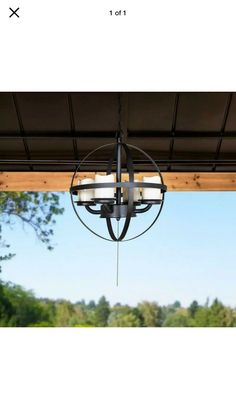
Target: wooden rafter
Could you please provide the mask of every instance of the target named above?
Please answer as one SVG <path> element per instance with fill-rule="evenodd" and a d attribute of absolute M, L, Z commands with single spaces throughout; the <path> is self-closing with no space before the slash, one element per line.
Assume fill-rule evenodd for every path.
<path fill-rule="evenodd" d="M 69 191 L 72 176 L 72 172 L 0 172 L 0 191 Z M 169 172 L 163 174 L 164 181 L 169 191 L 236 191 L 236 173 L 222 173 L 214 172 L 210 173 L 202 172 L 197 173 L 187 172 L 185 173 Z M 93 172 L 87 172 L 78 174 L 78 178 L 91 177 L 95 176 Z M 134 176 L 141 180 L 143 175 L 148 176 L 148 175 L 153 176 L 153 173 L 140 173 Z"/>

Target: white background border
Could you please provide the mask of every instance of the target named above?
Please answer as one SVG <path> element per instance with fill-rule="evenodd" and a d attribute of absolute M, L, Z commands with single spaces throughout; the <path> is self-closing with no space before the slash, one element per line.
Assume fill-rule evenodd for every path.
<path fill-rule="evenodd" d="M 0 91 L 7 91 L 136 91 L 213 91 L 236 90 L 235 52 L 235 0 L 201 0 L 196 1 L 184 0 L 121 0 L 37 0 L 1 0 L 0 5 Z M 236 337 L 234 329 L 38 329 L 0 329 L 0 414 L 3 419 L 75 418 L 88 419 L 131 419 L 148 418 L 175 419 L 235 418 L 235 349 Z M 127 17 L 109 17 L 110 8 L 117 9 L 127 9 Z M 9 19 L 9 6 L 20 7 L 20 19 Z"/>
<path fill-rule="evenodd" d="M 133 418 L 164 419 L 235 418 L 235 382 L 236 366 L 235 362 L 236 338 L 234 329 L 153 329 L 149 328 L 143 329 L 128 328 L 114 329 L 7 329 L 1 330 L 1 345 L 0 349 L 1 365 L 0 393 L 1 397 L 1 417 L 5 419 L 17 418 L 22 419 L 77 418 L 90 419 L 95 418 L 108 419 Z"/>
<path fill-rule="evenodd" d="M 235 0 L 229 0 L 141 0 L 0 0 L 0 35 L 1 43 L 0 60 L 0 90 L 5 91 L 41 91 L 45 90 L 50 91 L 104 91 L 159 91 L 203 90 L 207 91 L 236 90 L 235 41 L 236 37 L 235 20 Z M 9 18 L 9 5 L 19 7 L 20 18 Z M 109 9 L 128 11 L 126 16 L 109 16 Z"/>

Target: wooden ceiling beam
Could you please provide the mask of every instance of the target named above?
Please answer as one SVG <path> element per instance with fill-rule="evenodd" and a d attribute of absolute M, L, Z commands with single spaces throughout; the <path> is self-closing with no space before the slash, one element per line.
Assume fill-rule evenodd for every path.
<path fill-rule="evenodd" d="M 71 172 L 32 172 L 0 172 L 0 191 L 52 191 L 57 192 L 69 190 L 72 176 Z M 172 172 L 167 172 L 163 174 L 164 181 L 169 191 L 236 191 L 236 173 L 222 173 L 214 172 L 210 173 L 202 172 L 197 173 L 189 172 L 184 173 Z M 78 174 L 78 178 L 90 177 L 94 177 L 94 172 L 87 172 Z M 141 180 L 143 175 L 148 176 L 148 175 L 153 176 L 153 173 L 140 173 L 136 175 L 137 179 Z"/>

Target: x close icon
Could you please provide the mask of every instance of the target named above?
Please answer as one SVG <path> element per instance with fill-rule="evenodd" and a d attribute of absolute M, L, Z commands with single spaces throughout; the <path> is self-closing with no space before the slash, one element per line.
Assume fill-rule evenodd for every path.
<path fill-rule="evenodd" d="M 15 16 L 19 18 L 19 15 L 17 13 L 19 10 L 19 6 L 18 8 L 14 10 L 11 8 L 8 9 L 12 12 L 10 16 L 8 17 L 10 18 L 15 15 Z"/>

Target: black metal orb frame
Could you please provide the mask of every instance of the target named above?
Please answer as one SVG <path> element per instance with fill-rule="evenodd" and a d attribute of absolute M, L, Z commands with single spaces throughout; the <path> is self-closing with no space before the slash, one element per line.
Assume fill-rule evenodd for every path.
<path fill-rule="evenodd" d="M 161 212 L 164 202 L 164 195 L 167 189 L 163 182 L 163 178 L 158 166 L 152 158 L 145 152 L 136 146 L 128 144 L 122 142 L 119 136 L 116 144 L 112 143 L 101 146 L 86 155 L 77 167 L 72 178 L 70 190 L 72 205 L 77 216 L 83 225 L 91 232 L 97 236 L 105 240 L 118 242 L 123 241 L 129 241 L 139 237 L 148 231 L 154 224 L 157 220 Z M 107 166 L 106 175 L 114 173 L 113 165 L 116 164 L 116 182 L 98 183 L 99 182 L 74 186 L 74 181 L 77 174 L 81 167 L 91 155 L 104 148 L 113 146 L 114 150 Z M 159 175 L 161 180 L 160 184 L 148 182 L 134 182 L 134 166 L 132 156 L 131 149 L 135 149 L 144 155 L 152 164 Z M 139 214 L 147 212 L 153 205 L 158 205 L 158 212 L 152 223 L 141 233 L 128 239 L 125 238 L 132 218 Z M 108 231 L 111 239 L 102 236 L 91 229 L 81 218 L 77 210 L 76 206 L 84 206 L 88 212 L 106 219 Z M 73 196 L 77 196 L 78 191 L 89 189 L 96 189 L 98 188 L 115 188 L 116 192 L 113 199 L 94 199 L 90 201 L 74 201 Z M 162 191 L 162 200 L 144 200 L 140 199 L 137 203 L 134 200 L 133 188 L 154 188 Z M 116 236 L 114 232 L 111 219 L 121 220 L 119 219 L 125 219 L 122 231 Z M 122 182 L 122 151 L 123 149 L 126 157 L 126 168 L 128 176 L 128 182 Z M 122 188 L 128 188 L 128 200 L 122 203 Z M 91 208 L 96 205 L 100 205 L 100 209 Z M 142 208 L 136 208 L 140 206 Z"/>

